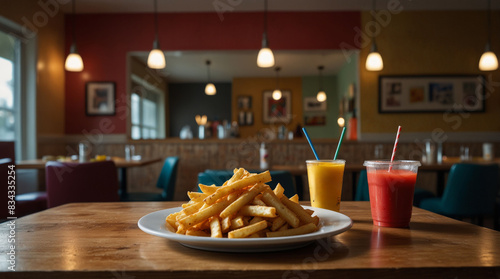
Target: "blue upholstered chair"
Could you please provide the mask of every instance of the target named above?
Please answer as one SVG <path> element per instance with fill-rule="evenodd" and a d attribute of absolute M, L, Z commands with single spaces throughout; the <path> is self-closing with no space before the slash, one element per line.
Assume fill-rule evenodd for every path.
<path fill-rule="evenodd" d="M 179 157 L 167 157 L 165 161 L 156 184 L 157 188 L 164 190 L 160 193 L 150 193 L 144 192 L 128 193 L 124 200 L 125 201 L 172 201 L 173 199 L 177 174 L 177 170 L 179 161 Z"/>
<path fill-rule="evenodd" d="M 273 189 L 279 182 L 285 190 L 284 193 L 287 197 L 291 197 L 297 193 L 296 188 L 294 182 L 294 178 L 289 171 L 283 171 L 269 171 L 273 181 L 266 183 Z M 214 184 L 218 186 L 222 185 L 226 181 L 232 177 L 234 171 L 228 170 L 212 170 L 208 169 L 198 174 L 198 183 L 206 185 L 212 185 Z M 249 172 L 254 173 L 259 173 L 260 171 L 249 170 Z"/>
<path fill-rule="evenodd" d="M 499 186 L 499 168 L 497 164 L 485 165 L 460 163 L 453 165 L 450 171 L 444 192 L 441 198 L 437 197 L 429 198 L 422 200 L 418 207 L 457 219 L 466 218 L 477 218 L 479 226 L 484 216 L 493 216 L 495 207 L 495 201 L 498 194 Z"/>

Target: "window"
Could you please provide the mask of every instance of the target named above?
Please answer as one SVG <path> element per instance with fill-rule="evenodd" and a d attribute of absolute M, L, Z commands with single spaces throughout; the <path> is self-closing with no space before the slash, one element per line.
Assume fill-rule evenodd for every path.
<path fill-rule="evenodd" d="M 132 82 L 131 105 L 131 139 L 151 139 L 164 138 L 165 133 L 164 108 L 163 110 L 164 102 L 163 92 L 152 86 L 146 86 L 140 85 L 134 81 Z"/>
<path fill-rule="evenodd" d="M 17 160 L 36 158 L 36 39 L 36 35 L 32 38 L 28 39 L 22 31 L 22 27 L 5 18 L 0 16 L 0 141 L 15 141 L 15 151 Z"/>

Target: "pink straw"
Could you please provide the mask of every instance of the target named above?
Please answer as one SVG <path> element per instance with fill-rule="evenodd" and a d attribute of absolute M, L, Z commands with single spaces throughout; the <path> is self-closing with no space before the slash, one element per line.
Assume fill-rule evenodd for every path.
<path fill-rule="evenodd" d="M 397 134 L 396 137 L 394 146 L 391 158 L 391 164 L 389 168 L 389 171 L 391 171 L 392 167 L 392 163 L 393 163 L 396 152 L 397 147 L 400 135 L 401 127 L 402 126 L 398 126 Z"/>

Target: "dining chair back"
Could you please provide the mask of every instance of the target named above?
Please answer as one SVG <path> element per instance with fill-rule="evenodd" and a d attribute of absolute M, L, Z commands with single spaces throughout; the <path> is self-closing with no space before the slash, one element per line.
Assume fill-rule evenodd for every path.
<path fill-rule="evenodd" d="M 79 163 L 57 162 L 48 162 L 46 165 L 46 183 L 48 207 L 50 208 L 68 203 L 79 202 L 112 202 L 119 201 L 118 189 L 119 189 L 117 170 L 113 161 L 104 161 L 100 162 Z"/>
<path fill-rule="evenodd" d="M 494 214 L 495 200 L 498 193 L 499 185 L 499 168 L 497 164 L 486 165 L 480 164 L 459 163 L 452 166 L 448 178 L 443 194 L 441 198 L 435 197 L 421 200 L 419 207 L 433 212 L 451 217 L 460 218 L 470 217 L 475 218 L 477 217 L 481 219 L 485 216 Z"/>
<path fill-rule="evenodd" d="M 131 192 L 129 193 L 121 200 L 126 201 L 171 201 L 174 199 L 175 185 L 176 187 L 177 172 L 179 161 L 179 157 L 172 156 L 166 158 L 157 181 L 156 187 L 162 189 L 162 193 L 148 192 Z"/>
<path fill-rule="evenodd" d="M 173 156 L 166 158 L 158 179 L 156 187 L 163 190 L 162 194 L 163 200 L 168 201 L 172 201 L 174 197 L 175 188 L 177 176 L 177 172 L 179 161 L 179 157 Z"/>
<path fill-rule="evenodd" d="M 267 183 L 270 187 L 274 189 L 279 182 L 284 189 L 284 193 L 287 197 L 291 197 L 297 193 L 296 187 L 294 182 L 294 178 L 290 171 L 280 170 L 270 171 L 272 181 Z M 230 179 L 233 175 L 233 171 L 229 170 L 214 170 L 208 169 L 198 174 L 198 183 L 206 185 L 212 185 L 214 184 L 218 186 L 222 185 L 226 181 Z M 261 172 L 257 171 L 249 170 L 249 172 L 254 173 Z"/>

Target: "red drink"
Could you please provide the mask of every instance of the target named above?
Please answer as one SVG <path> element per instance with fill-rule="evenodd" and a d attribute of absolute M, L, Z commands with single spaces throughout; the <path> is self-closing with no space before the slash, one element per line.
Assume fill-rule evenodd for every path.
<path fill-rule="evenodd" d="M 414 189 L 417 176 L 417 169 L 420 163 L 413 161 L 397 161 L 393 163 L 382 161 L 368 161 L 364 163 L 367 167 L 367 171 L 370 199 L 372 217 L 374 225 L 386 227 L 408 227 L 411 219 L 413 202 Z M 392 170 L 388 170 L 392 164 Z"/>

